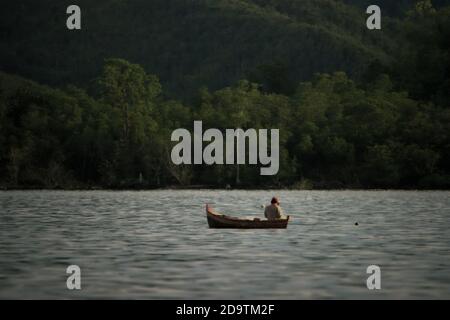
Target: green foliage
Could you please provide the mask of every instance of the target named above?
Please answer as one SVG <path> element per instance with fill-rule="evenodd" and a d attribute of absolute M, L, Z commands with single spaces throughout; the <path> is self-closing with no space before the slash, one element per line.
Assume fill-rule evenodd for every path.
<path fill-rule="evenodd" d="M 203 184 L 219 186 L 236 183 L 237 166 L 174 166 L 169 159 L 171 131 L 179 127 L 191 128 L 193 120 L 202 119 L 205 127 L 230 128 L 279 128 L 281 133 L 280 146 L 280 172 L 275 177 L 261 177 L 255 166 L 242 166 L 239 171 L 240 184 L 244 186 L 292 186 L 296 188 L 352 186 L 368 188 L 407 187 L 445 187 L 443 176 L 448 175 L 448 109 L 414 101 L 405 94 L 393 91 L 389 77 L 384 75 L 369 85 L 372 90 L 364 90 L 342 73 L 317 75 L 313 81 L 301 83 L 292 97 L 262 92 L 256 84 L 241 80 L 235 86 L 212 92 L 201 90 L 194 106 L 190 108 L 176 101 L 157 98 L 161 88 L 156 78 L 147 74 L 139 67 L 120 60 L 107 60 L 103 72 L 97 81 L 98 95 L 94 100 L 82 90 L 71 86 L 62 91 L 52 89 L 18 78 L 2 74 L 0 78 L 2 155 L 1 162 L 2 184 L 12 186 L 71 187 L 90 185 L 108 187 L 154 187 L 175 184 Z"/>
<path fill-rule="evenodd" d="M 55 25 L 65 25 L 64 17 L 56 14 L 70 2 L 45 0 L 38 2 L 7 2 L 0 13 L 0 27 L 3 37 L 0 46 L 1 68 L 49 84 L 68 84 L 58 90 L 0 72 L 0 186 L 15 187 L 73 188 L 80 187 L 141 188 L 196 184 L 221 187 L 239 182 L 241 186 L 309 188 L 450 188 L 450 86 L 449 69 L 450 8 L 433 5 L 430 1 L 398 1 L 389 5 L 389 17 L 383 18 L 383 31 L 369 32 L 363 27 L 365 14 L 353 5 L 366 6 L 371 1 L 291 0 L 187 1 L 179 0 L 83 2 L 83 30 L 71 34 Z M 260 177 L 257 166 L 174 166 L 170 159 L 170 134 L 176 128 L 192 128 L 193 120 L 202 120 L 205 128 L 280 128 L 280 172 L 274 177 Z M 20 12 L 34 12 L 31 16 L 19 24 Z"/>
<path fill-rule="evenodd" d="M 104 59 L 119 57 L 139 64 L 149 73 L 159 75 L 166 90 L 176 97 L 185 99 L 193 97 L 202 85 L 214 90 L 232 85 L 240 79 L 245 78 L 267 85 L 267 90 L 288 94 L 298 81 L 307 80 L 316 72 L 330 72 L 341 70 L 357 76 L 372 59 L 387 60 L 388 56 L 383 48 L 379 48 L 380 40 L 378 36 L 367 32 L 358 26 L 365 25 L 364 16 L 355 8 L 330 0 L 287 1 L 227 0 L 151 0 L 116 1 L 106 0 L 89 1 L 81 0 L 76 2 L 82 9 L 82 30 L 70 33 L 66 28 L 66 7 L 74 3 L 67 0 L 42 0 L 38 2 L 19 0 L 3 3 L 0 13 L 0 27 L 2 38 L 0 45 L 0 60 L 3 71 L 16 73 L 48 85 L 73 84 L 84 86 L 86 82 L 97 76 Z"/>

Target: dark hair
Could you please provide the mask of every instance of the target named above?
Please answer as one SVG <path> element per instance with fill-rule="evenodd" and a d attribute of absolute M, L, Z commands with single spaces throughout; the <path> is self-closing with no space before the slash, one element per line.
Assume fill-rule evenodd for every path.
<path fill-rule="evenodd" d="M 273 197 L 271 201 L 271 204 L 278 204 L 279 202 L 278 198 L 277 197 Z"/>

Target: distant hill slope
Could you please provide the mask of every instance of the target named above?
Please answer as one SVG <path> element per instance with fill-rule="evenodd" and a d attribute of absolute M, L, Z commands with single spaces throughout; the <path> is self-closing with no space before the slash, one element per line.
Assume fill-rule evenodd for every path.
<path fill-rule="evenodd" d="M 392 45 L 391 40 L 379 33 L 368 32 L 365 26 L 365 11 L 354 6 L 331 0 L 280 1 L 258 0 L 151 0 L 123 1 L 119 0 L 77 1 L 82 9 L 82 31 L 70 31 L 66 30 L 66 8 L 72 1 L 41 0 L 37 1 L 12 1 L 2 4 L 0 15 L 1 42 L 0 47 L 0 68 L 4 71 L 18 74 L 51 85 L 70 83 L 86 86 L 89 80 L 98 75 L 104 58 L 119 57 L 143 65 L 147 72 L 157 74 L 166 88 L 177 97 L 190 97 L 203 85 L 215 90 L 230 84 L 243 77 L 264 78 L 264 66 L 275 66 L 275 72 L 286 73 L 280 76 L 295 82 L 308 79 L 315 73 L 342 70 L 353 76 L 359 76 L 370 60 L 388 60 L 387 48 Z"/>
<path fill-rule="evenodd" d="M 344 3 L 349 4 L 356 6 L 360 8 L 366 8 L 370 5 L 375 4 L 379 6 L 383 9 L 383 13 L 385 13 L 391 16 L 401 16 L 416 3 L 419 0 L 375 0 L 377 1 L 371 0 L 343 0 Z M 434 7 L 438 8 L 450 4 L 450 0 L 433 0 L 432 2 Z"/>

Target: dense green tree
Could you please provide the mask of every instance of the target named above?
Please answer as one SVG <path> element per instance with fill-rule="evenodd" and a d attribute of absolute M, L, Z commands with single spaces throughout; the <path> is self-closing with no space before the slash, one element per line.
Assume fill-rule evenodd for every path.
<path fill-rule="evenodd" d="M 58 84 L 58 89 L 0 72 L 0 187 L 19 187 L 75 188 L 80 187 L 141 188 L 187 185 L 262 187 L 337 188 L 346 187 L 373 188 L 450 188 L 450 54 L 450 10 L 445 1 L 400 1 L 392 4 L 382 1 L 380 5 L 389 6 L 381 31 L 370 32 L 364 27 L 366 0 L 330 1 L 263 0 L 215 1 L 154 0 L 83 2 L 83 30 L 73 33 L 54 26 L 65 25 L 64 16 L 56 14 L 70 2 L 45 1 L 38 4 L 31 2 L 7 2 L 0 14 L 0 53 L 1 69 L 47 83 Z M 170 159 L 172 130 L 179 128 L 191 129 L 194 120 L 202 120 L 204 128 L 255 128 L 280 129 L 280 170 L 276 176 L 260 177 L 258 166 L 245 165 L 239 166 L 175 166 Z M 23 12 L 34 12 L 31 17 L 22 20 Z"/>

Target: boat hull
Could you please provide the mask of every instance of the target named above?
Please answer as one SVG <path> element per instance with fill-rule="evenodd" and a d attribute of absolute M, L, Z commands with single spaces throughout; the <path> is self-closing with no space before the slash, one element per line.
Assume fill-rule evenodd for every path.
<path fill-rule="evenodd" d="M 289 221 L 289 215 L 286 219 L 272 220 L 246 219 L 242 219 L 231 217 L 217 213 L 212 208 L 207 205 L 206 210 L 208 224 L 210 228 L 217 228 L 250 229 L 286 229 Z"/>

